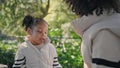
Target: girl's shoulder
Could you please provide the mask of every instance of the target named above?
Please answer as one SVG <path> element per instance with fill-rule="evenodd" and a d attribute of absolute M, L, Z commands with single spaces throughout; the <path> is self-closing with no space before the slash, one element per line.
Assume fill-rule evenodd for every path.
<path fill-rule="evenodd" d="M 55 45 L 52 44 L 52 43 L 48 43 L 50 44 L 48 45 L 51 51 L 52 50 L 54 52 L 56 52 L 56 48 Z"/>
<path fill-rule="evenodd" d="M 51 43 L 49 43 L 49 47 L 52 48 L 56 48 L 54 47 L 56 46 Z"/>
<path fill-rule="evenodd" d="M 24 42 L 22 43 L 17 46 L 19 50 L 20 49 L 24 49 L 28 47 L 26 42 Z"/>

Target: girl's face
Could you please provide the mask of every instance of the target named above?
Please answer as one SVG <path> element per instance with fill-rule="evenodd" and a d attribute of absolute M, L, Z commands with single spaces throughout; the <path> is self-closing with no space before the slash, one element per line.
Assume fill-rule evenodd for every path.
<path fill-rule="evenodd" d="M 41 23 L 33 27 L 33 29 L 29 31 L 30 38 L 28 39 L 33 43 L 31 44 L 38 45 L 46 42 L 48 29 L 48 24 L 44 22 Z"/>

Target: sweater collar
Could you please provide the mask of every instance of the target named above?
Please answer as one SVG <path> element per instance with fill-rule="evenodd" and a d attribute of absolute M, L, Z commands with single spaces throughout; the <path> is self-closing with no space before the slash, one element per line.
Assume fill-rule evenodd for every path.
<path fill-rule="evenodd" d="M 82 17 L 77 19 L 72 22 L 73 27 L 76 33 L 82 37 L 82 36 L 87 29 L 92 25 L 105 18 L 107 15 L 104 15 L 98 16 L 94 14 L 95 15 L 83 16 Z"/>
<path fill-rule="evenodd" d="M 35 46 L 40 46 L 40 48 L 41 48 L 49 44 L 51 40 L 50 41 L 49 37 L 47 37 L 45 43 L 44 44 L 36 45 Z M 31 42 L 30 42 L 28 38 L 30 36 L 26 36 L 25 39 L 25 41 L 29 41 L 30 44 L 34 46 Z"/>

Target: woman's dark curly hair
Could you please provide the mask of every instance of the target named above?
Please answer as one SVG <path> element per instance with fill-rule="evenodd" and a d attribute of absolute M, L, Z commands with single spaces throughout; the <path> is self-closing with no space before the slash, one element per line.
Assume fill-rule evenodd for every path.
<path fill-rule="evenodd" d="M 119 3 L 120 5 L 120 0 L 62 0 L 68 4 L 69 8 L 71 8 L 73 12 L 74 12 L 78 15 L 82 15 L 80 16 L 87 15 L 92 15 L 94 11 L 97 15 L 99 15 L 103 14 L 103 11 L 107 11 L 107 13 L 111 12 L 111 11 L 115 12 L 120 13 L 120 7 Z"/>

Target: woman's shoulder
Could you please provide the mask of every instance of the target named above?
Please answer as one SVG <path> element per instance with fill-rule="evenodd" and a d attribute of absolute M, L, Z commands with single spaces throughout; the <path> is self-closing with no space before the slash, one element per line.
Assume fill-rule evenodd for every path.
<path fill-rule="evenodd" d="M 92 37 L 99 33 L 100 33 L 100 31 L 104 30 L 108 31 L 108 30 L 114 33 L 119 36 L 120 36 L 120 30 L 119 32 L 120 28 L 119 25 L 120 27 L 120 21 L 119 23 L 120 19 L 119 20 L 120 16 L 120 15 L 116 14 L 115 14 L 111 16 L 96 23 L 90 26 L 84 33 L 85 36 L 89 36 Z"/>

